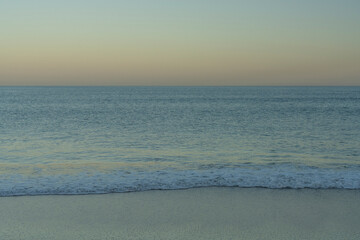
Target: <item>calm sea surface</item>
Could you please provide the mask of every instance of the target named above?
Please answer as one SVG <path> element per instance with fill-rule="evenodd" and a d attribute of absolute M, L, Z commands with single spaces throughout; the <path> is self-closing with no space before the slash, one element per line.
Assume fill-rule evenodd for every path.
<path fill-rule="evenodd" d="M 51 194 L 79 194 L 136 191 L 155 189 L 172 189 L 211 186 L 264 187 L 273 188 L 337 188 L 360 189 L 360 87 L 0 87 L 0 196 Z"/>

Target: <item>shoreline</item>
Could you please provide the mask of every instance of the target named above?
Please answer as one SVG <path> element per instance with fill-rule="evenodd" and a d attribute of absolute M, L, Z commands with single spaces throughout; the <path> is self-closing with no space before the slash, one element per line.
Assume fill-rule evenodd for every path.
<path fill-rule="evenodd" d="M 278 188 L 260 187 L 262 186 L 256 187 L 249 187 L 227 186 L 202 186 L 198 187 L 194 187 L 169 189 L 150 189 L 135 191 L 114 192 L 84 193 L 66 193 L 52 194 L 54 193 L 34 194 L 7 195 L 1 196 L 0 194 L 0 198 L 27 197 L 33 197 L 52 196 L 56 197 L 57 196 L 87 196 L 106 195 L 129 194 L 135 193 L 152 192 L 175 191 L 185 191 L 195 189 L 242 189 L 246 190 L 253 189 L 267 190 L 284 191 L 337 191 L 349 191 L 360 192 L 360 189 L 348 188 L 312 188 L 308 187 L 300 188 Z"/>
<path fill-rule="evenodd" d="M 360 190 L 334 189 L 276 189 L 254 188 L 218 187 L 207 187 L 176 190 L 154 190 L 139 192 L 79 195 L 51 195 L 0 197 L 0 239 L 7 239 L 126 239 L 304 239 L 360 239 L 360 231 L 358 225 L 360 218 Z"/>

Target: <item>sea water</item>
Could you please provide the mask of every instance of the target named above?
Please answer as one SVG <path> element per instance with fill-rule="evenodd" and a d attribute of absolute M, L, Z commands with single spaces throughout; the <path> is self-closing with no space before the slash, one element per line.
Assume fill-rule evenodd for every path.
<path fill-rule="evenodd" d="M 360 87 L 0 87 L 0 196 L 52 194 L 82 194 L 139 191 L 155 189 L 175 189 L 214 186 L 284 188 L 335 188 L 360 189 Z"/>

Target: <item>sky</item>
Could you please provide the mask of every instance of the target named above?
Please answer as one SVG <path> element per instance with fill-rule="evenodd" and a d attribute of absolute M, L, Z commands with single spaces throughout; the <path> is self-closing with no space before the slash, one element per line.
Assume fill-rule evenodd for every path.
<path fill-rule="evenodd" d="M 360 85 L 360 0 L 355 0 L 101 0 L 0 0 L 0 85 Z"/>

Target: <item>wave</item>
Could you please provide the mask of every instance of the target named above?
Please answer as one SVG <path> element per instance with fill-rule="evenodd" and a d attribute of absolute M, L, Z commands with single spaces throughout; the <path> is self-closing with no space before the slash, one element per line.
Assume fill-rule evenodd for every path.
<path fill-rule="evenodd" d="M 153 190 L 170 190 L 203 187 L 239 187 L 243 188 L 256 187 L 279 189 L 289 188 L 294 189 L 310 188 L 313 189 L 360 189 L 360 173 L 359 166 L 343 168 L 325 168 L 305 166 L 296 166 L 289 164 L 284 164 L 280 165 L 264 165 L 240 166 L 233 168 L 185 170 L 137 171 L 132 171 L 114 170 L 110 172 L 82 172 L 75 174 L 63 174 L 41 175 L 35 176 L 31 175 L 11 174 L 4 174 L 0 176 L 0 196 L 41 195 L 51 195 L 96 194 L 130 192 Z"/>

